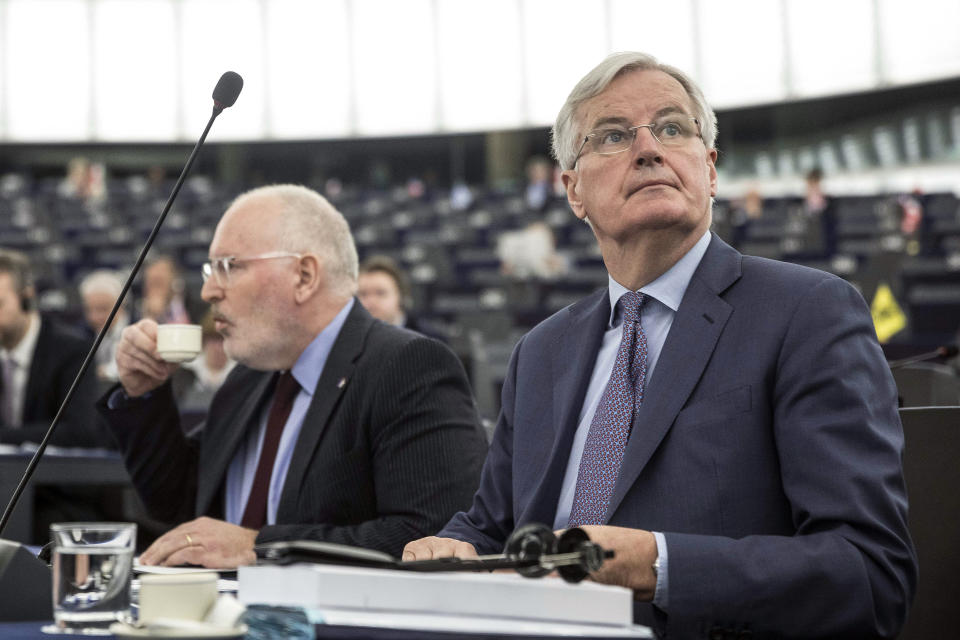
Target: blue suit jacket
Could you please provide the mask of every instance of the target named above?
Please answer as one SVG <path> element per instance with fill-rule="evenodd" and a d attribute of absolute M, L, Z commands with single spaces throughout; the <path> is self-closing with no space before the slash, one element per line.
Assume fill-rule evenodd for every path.
<path fill-rule="evenodd" d="M 901 468 L 902 435 L 895 388 L 862 297 L 846 282 L 830 274 L 790 264 L 744 256 L 714 237 L 684 296 L 634 422 L 621 471 L 606 517 L 609 524 L 664 532 L 669 554 L 669 611 L 665 614 L 648 604 L 638 604 L 635 618 L 669 637 L 713 637 L 749 631 L 755 636 L 862 637 L 895 635 L 903 623 L 916 583 L 916 559 L 906 526 L 907 503 Z M 480 553 L 498 552 L 512 529 L 529 522 L 552 523 L 581 407 L 610 312 L 606 289 L 554 314 L 523 337 L 514 350 L 503 391 L 502 412 L 471 510 L 457 514 L 438 535 L 473 542 Z"/>

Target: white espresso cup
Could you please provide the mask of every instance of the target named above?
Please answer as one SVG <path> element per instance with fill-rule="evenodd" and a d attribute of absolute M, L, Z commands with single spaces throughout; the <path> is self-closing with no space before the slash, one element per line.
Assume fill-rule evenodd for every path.
<path fill-rule="evenodd" d="M 218 595 L 217 586 L 218 573 L 212 572 L 208 573 L 164 574 L 141 574 L 139 596 L 139 621 L 144 624 L 160 619 L 174 619 L 196 621 L 203 621 L 215 603 Z"/>
<path fill-rule="evenodd" d="M 185 324 L 160 324 L 157 331 L 157 350 L 161 358 L 167 362 L 180 363 L 192 360 L 201 352 L 202 338 L 202 329 L 201 325 Z"/>

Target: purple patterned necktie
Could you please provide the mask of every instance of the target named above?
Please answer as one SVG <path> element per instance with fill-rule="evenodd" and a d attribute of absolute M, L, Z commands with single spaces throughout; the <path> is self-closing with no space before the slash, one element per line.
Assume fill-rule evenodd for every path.
<path fill-rule="evenodd" d="M 604 517 L 618 477 L 629 435 L 634 414 L 643 401 L 643 390 L 647 364 L 647 342 L 640 323 L 640 310 L 645 295 L 631 291 L 623 295 L 619 300 L 623 314 L 622 338 L 612 372 L 590 425 L 579 467 L 574 497 L 568 527 L 604 523 Z"/>

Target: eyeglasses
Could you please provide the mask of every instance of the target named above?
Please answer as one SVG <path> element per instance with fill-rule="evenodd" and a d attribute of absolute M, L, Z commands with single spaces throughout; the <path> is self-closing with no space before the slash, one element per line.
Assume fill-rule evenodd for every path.
<path fill-rule="evenodd" d="M 679 147 L 685 145 L 689 140 L 701 136 L 699 120 L 691 116 L 673 114 L 662 117 L 652 123 L 627 127 L 613 125 L 593 130 L 585 136 L 574 162 L 574 167 L 588 145 L 590 150 L 601 155 L 610 155 L 628 150 L 633 144 L 640 128 L 648 128 L 656 141 L 665 147 Z"/>
<path fill-rule="evenodd" d="M 269 252 L 253 256 L 241 258 L 234 256 L 229 256 L 213 258 L 202 264 L 201 270 L 204 284 L 212 276 L 219 287 L 224 288 L 230 284 L 230 278 L 231 268 L 235 267 L 247 262 L 285 258 L 303 258 L 302 254 L 287 252 Z"/>

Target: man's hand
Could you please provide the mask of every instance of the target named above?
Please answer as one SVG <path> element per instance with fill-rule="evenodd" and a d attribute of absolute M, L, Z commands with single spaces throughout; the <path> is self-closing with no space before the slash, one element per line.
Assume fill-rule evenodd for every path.
<path fill-rule="evenodd" d="M 116 358 L 119 380 L 128 396 L 138 397 L 160 386 L 167 380 L 178 365 L 163 361 L 157 353 L 157 323 L 149 319 L 145 319 L 123 329 L 117 349 Z"/>
<path fill-rule="evenodd" d="M 221 569 L 232 569 L 242 565 L 250 565 L 255 563 L 256 557 L 253 549 L 258 531 L 207 517 L 201 517 L 192 521 L 179 525 L 156 540 L 140 557 L 141 564 L 152 565 L 174 566 L 188 564 Z"/>
<path fill-rule="evenodd" d="M 425 560 L 447 557 L 472 558 L 478 555 L 473 545 L 454 539 L 431 536 L 408 543 L 403 550 L 402 561 Z"/>
<path fill-rule="evenodd" d="M 612 526 L 586 525 L 581 527 L 589 536 L 590 540 L 606 550 L 613 550 L 615 554 L 614 558 L 605 560 L 602 568 L 590 574 L 590 578 L 596 582 L 621 586 L 633 589 L 638 600 L 651 601 L 654 595 L 656 584 L 656 578 L 652 566 L 658 556 L 655 537 L 650 531 Z"/>

